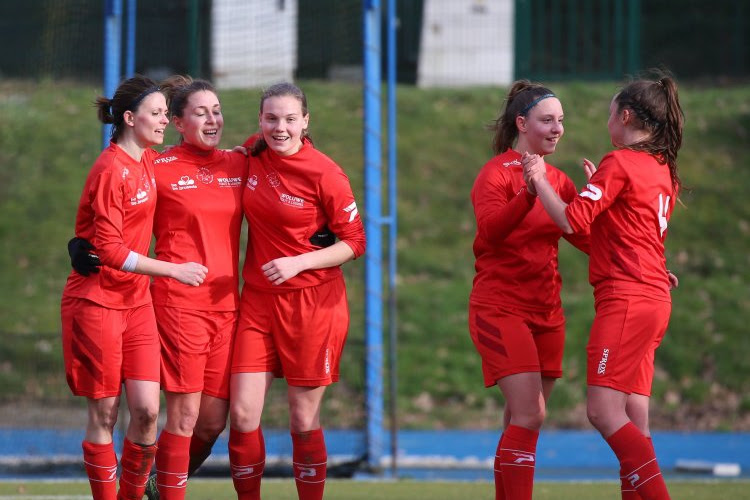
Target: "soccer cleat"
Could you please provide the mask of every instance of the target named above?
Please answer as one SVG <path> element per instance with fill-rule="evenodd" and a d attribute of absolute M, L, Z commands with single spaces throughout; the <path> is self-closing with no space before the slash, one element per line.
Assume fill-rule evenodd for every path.
<path fill-rule="evenodd" d="M 153 474 L 149 478 L 146 484 L 145 495 L 148 500 L 159 500 L 160 497 L 156 482 L 157 475 Z"/>

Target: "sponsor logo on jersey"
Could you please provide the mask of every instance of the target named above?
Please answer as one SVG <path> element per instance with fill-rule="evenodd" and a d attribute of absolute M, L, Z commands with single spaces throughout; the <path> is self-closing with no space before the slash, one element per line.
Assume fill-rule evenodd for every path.
<path fill-rule="evenodd" d="M 141 181 L 141 186 L 136 190 L 136 196 L 130 198 L 130 202 L 132 206 L 138 205 L 144 203 L 149 200 L 148 194 L 151 189 L 151 181 L 144 172 Z"/>
<path fill-rule="evenodd" d="M 129 169 L 127 168 L 123 168 L 122 173 L 122 178 L 125 179 L 129 174 Z"/>
<path fill-rule="evenodd" d="M 330 366 L 329 353 L 330 349 L 326 348 L 325 354 L 325 358 L 324 363 L 325 373 L 328 374 L 330 373 Z"/>
<path fill-rule="evenodd" d="M 506 168 L 508 168 L 512 166 L 520 166 L 522 165 L 520 161 L 516 159 L 513 160 L 509 162 L 506 162 L 502 163 L 502 166 Z"/>
<path fill-rule="evenodd" d="M 587 184 L 586 189 L 580 192 L 580 196 L 583 197 L 588 198 L 594 201 L 600 200 L 602 196 L 602 190 L 595 185 L 591 184 Z"/>
<path fill-rule="evenodd" d="M 277 172 L 272 172 L 266 175 L 266 179 L 270 186 L 274 188 L 279 186 L 281 184 L 279 176 Z"/>
<path fill-rule="evenodd" d="M 187 175 L 179 177 L 181 178 L 175 183 L 170 183 L 171 189 L 174 191 L 179 191 L 189 189 L 197 189 L 197 187 L 194 180 Z"/>
<path fill-rule="evenodd" d="M 219 187 L 226 188 L 230 188 L 237 187 L 241 186 L 242 178 L 240 177 L 217 177 L 216 179 Z"/>
<path fill-rule="evenodd" d="M 154 161 L 154 164 L 159 164 L 168 163 L 174 161 L 178 159 L 176 156 L 168 156 L 170 157 L 159 158 Z"/>
<path fill-rule="evenodd" d="M 602 357 L 598 365 L 597 374 L 602 375 L 605 373 L 606 369 L 606 365 L 608 360 L 609 354 L 609 349 L 605 348 L 602 353 Z"/>
<path fill-rule="evenodd" d="M 519 452 L 513 452 L 513 454 L 516 458 L 512 462 L 518 464 L 526 462 L 535 463 L 535 455 L 531 453 Z"/>
<path fill-rule="evenodd" d="M 209 184 L 213 181 L 214 177 L 210 170 L 206 167 L 201 167 L 197 169 L 196 178 L 205 184 Z"/>
<path fill-rule="evenodd" d="M 280 194 L 280 200 L 283 204 L 294 207 L 298 208 L 302 208 L 304 205 L 304 199 L 302 198 L 291 195 L 284 193 Z"/>
<path fill-rule="evenodd" d="M 257 175 L 253 175 L 249 177 L 248 178 L 246 184 L 247 188 L 254 191 L 255 190 L 258 183 L 258 180 Z"/>
<path fill-rule="evenodd" d="M 344 208 L 344 211 L 349 214 L 349 217 L 348 222 L 352 222 L 357 216 L 358 214 L 358 210 L 356 204 L 356 202 L 352 202 L 351 204 Z"/>

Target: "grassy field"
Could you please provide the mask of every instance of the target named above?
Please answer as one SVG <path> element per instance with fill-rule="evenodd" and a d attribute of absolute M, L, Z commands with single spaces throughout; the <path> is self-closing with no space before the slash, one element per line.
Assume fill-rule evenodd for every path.
<path fill-rule="evenodd" d="M 472 241 L 475 230 L 469 195 L 476 172 L 490 156 L 490 137 L 484 128 L 500 109 L 506 89 L 425 90 L 402 86 L 398 91 L 399 234 L 398 239 L 398 403 L 401 426 L 414 428 L 497 427 L 502 404 L 497 390 L 483 389 L 478 359 L 467 333 L 467 299 L 473 275 Z M 708 87 L 685 83 L 680 90 L 687 121 L 679 163 L 686 190 L 673 216 L 667 244 L 668 265 L 680 277 L 681 287 L 673 294 L 674 308 L 670 329 L 658 354 L 652 413 L 656 428 L 725 430 L 750 428 L 750 337 L 746 332 L 750 319 L 750 205 L 746 200 L 750 184 L 750 86 Z M 58 338 L 60 294 L 70 268 L 64 245 L 73 232 L 75 209 L 86 172 L 101 148 L 100 129 L 91 103 L 101 90 L 90 85 L 65 82 L 23 82 L 0 81 L 0 115 L 11 118 L 0 121 L 0 315 L 0 404 L 64 404 L 72 402 L 65 385 Z M 563 299 L 569 321 L 563 376 L 551 398 L 548 425 L 562 427 L 584 427 L 585 344 L 593 313 L 586 258 L 563 242 L 561 249 Z M 317 146 L 345 168 L 363 207 L 361 86 L 355 84 L 300 82 L 307 93 L 311 112 L 310 130 Z M 565 111 L 566 135 L 549 161 L 569 173 L 579 186 L 582 181 L 581 157 L 597 160 L 611 148 L 606 130 L 607 108 L 617 82 L 548 84 L 561 98 Z M 341 381 L 333 388 L 324 408 L 324 421 L 338 426 L 359 425 L 363 382 L 363 261 L 346 265 L 353 319 Z M 256 128 L 258 90 L 233 90 L 220 93 L 226 120 L 224 146 L 239 144 Z M 283 397 L 269 399 L 268 419 L 285 418 Z"/>
<path fill-rule="evenodd" d="M 327 482 L 325 500 L 418 500 L 423 499 L 446 500 L 486 499 L 494 498 L 494 486 L 487 482 L 442 482 L 382 481 L 368 482 L 336 480 Z M 0 499 L 75 500 L 90 498 L 88 482 L 56 482 L 52 483 L 24 482 L 0 482 Z M 587 500 L 620 499 L 619 486 L 613 482 L 581 483 L 543 483 L 535 485 L 534 500 Z M 750 499 L 750 481 L 692 482 L 670 482 L 668 486 L 672 497 L 682 500 Z M 226 480 L 192 480 L 187 491 L 187 500 L 229 500 L 237 498 L 230 482 Z M 296 491 L 292 480 L 265 480 L 262 486 L 263 500 L 278 500 L 296 498 Z"/>

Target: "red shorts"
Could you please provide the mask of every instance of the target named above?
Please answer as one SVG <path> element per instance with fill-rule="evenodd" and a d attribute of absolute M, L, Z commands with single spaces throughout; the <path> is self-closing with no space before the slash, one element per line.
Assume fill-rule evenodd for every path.
<path fill-rule="evenodd" d="M 270 372 L 279 377 L 286 377 L 288 385 L 313 387 L 329 385 L 339 379 L 339 363 L 348 332 L 349 314 L 345 285 L 342 277 L 314 286 L 281 293 L 264 293 L 246 286 L 242 293 L 240 316 L 233 352 L 232 373 L 248 373 Z"/>
<path fill-rule="evenodd" d="M 531 312 L 504 306 L 483 304 L 469 301 L 469 328 L 472 340 L 481 358 L 485 387 L 494 386 L 498 380 L 513 374 L 532 372 L 539 372 L 544 377 L 558 378 L 562 376 L 562 363 L 565 335 L 565 319 L 561 308 L 548 312 Z"/>
<path fill-rule="evenodd" d="M 238 315 L 236 311 L 200 311 L 164 306 L 154 306 L 157 317 L 161 344 L 161 385 L 164 390 L 177 393 L 187 393 L 202 392 L 207 395 L 228 400 L 232 342 Z"/>
<path fill-rule="evenodd" d="M 608 387 L 628 394 L 633 393 L 650 396 L 654 370 L 654 355 L 666 331 L 671 311 L 671 303 L 641 296 L 608 296 L 595 302 L 596 311 L 587 348 L 587 385 Z"/>
<path fill-rule="evenodd" d="M 67 382 L 73 394 L 96 399 L 120 395 L 123 380 L 159 381 L 159 342 L 153 307 L 149 304 L 129 309 L 110 309 L 85 299 L 63 296 L 61 304 L 62 334 L 63 353 Z"/>

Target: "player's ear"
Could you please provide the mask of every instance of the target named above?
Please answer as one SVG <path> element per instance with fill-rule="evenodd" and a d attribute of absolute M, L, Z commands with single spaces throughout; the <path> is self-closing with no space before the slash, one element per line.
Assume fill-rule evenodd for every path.
<path fill-rule="evenodd" d="M 131 110 L 126 110 L 123 115 L 123 120 L 126 125 L 130 126 L 134 126 L 134 114 Z"/>
<path fill-rule="evenodd" d="M 518 115 L 515 120 L 515 122 L 516 126 L 520 133 L 521 132 L 525 132 L 526 130 L 526 117 L 521 115 Z"/>

